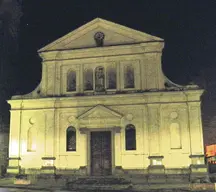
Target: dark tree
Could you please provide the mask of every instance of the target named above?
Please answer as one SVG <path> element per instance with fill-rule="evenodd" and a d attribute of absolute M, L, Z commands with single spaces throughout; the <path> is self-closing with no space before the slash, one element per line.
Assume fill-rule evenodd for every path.
<path fill-rule="evenodd" d="M 3 125 L 7 125 L 9 121 L 9 110 L 8 112 L 9 107 L 6 101 L 8 98 L 9 100 L 11 96 L 15 91 L 15 70 L 16 58 L 18 51 L 18 37 L 19 31 L 20 19 L 22 15 L 21 5 L 22 1 L 18 0 L 0 0 L 0 93 L 1 91 L 0 100 L 0 130 Z"/>

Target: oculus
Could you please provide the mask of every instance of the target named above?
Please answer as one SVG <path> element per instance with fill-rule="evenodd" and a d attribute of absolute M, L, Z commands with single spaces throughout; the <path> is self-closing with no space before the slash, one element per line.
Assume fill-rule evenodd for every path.
<path fill-rule="evenodd" d="M 94 36 L 94 39 L 96 43 L 97 48 L 98 47 L 102 47 L 103 46 L 103 42 L 105 37 L 105 34 L 102 32 L 96 32 Z"/>

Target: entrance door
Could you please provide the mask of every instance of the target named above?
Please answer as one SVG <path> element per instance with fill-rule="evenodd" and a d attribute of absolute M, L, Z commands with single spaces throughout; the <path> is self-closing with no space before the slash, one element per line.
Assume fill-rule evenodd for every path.
<path fill-rule="evenodd" d="M 111 173 L 111 132 L 109 131 L 104 131 L 100 132 L 91 132 L 91 174 L 94 175 L 110 175 Z"/>

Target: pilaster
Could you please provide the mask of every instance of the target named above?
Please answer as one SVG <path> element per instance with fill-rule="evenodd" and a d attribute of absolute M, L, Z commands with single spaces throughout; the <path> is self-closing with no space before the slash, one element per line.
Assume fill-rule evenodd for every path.
<path fill-rule="evenodd" d="M 54 157 L 54 146 L 56 145 L 55 140 L 55 110 L 51 110 L 53 109 L 49 110 L 48 109 L 45 113 L 46 115 L 45 134 L 45 152 L 44 157 Z"/>
<path fill-rule="evenodd" d="M 121 92 L 124 88 L 124 67 L 123 63 L 119 62 L 119 89 Z"/>
<path fill-rule="evenodd" d="M 161 156 L 149 156 L 150 164 L 148 167 L 148 175 L 149 173 L 148 179 L 148 183 L 164 183 L 166 182 L 165 169 L 164 164 L 163 166 L 162 159 L 165 157 Z"/>
<path fill-rule="evenodd" d="M 114 141 L 115 139 L 114 144 L 115 160 L 115 167 L 120 167 L 122 165 L 121 160 L 121 127 L 115 127 L 114 130 Z"/>
<path fill-rule="evenodd" d="M 21 161 L 20 157 L 11 157 L 8 159 L 9 161 L 7 169 L 7 174 L 10 175 L 15 175 L 20 173 L 21 168 L 19 164 L 20 159 Z"/>
<path fill-rule="evenodd" d="M 146 105 L 145 104 L 143 111 L 143 119 L 142 117 L 143 123 L 142 122 L 143 126 L 143 131 L 144 129 L 143 134 L 143 142 L 144 146 L 143 147 L 143 151 L 144 155 L 148 155 L 149 153 L 149 147 L 150 149 L 149 144 L 149 140 L 148 142 L 149 137 L 148 122 L 148 110 Z"/>
<path fill-rule="evenodd" d="M 56 167 L 54 165 L 56 164 L 54 163 L 56 158 L 54 157 L 42 157 L 42 160 L 43 164 L 41 168 L 41 174 L 43 174 L 54 175 L 55 173 Z"/>
<path fill-rule="evenodd" d="M 116 90 L 117 88 L 117 91 L 121 90 L 121 77 L 120 72 L 121 74 L 120 62 L 116 62 L 116 84 L 117 82 L 116 86 L 117 84 Z"/>
<path fill-rule="evenodd" d="M 207 178 L 208 170 L 207 166 L 209 166 L 205 164 L 205 156 L 203 155 L 190 155 L 191 162 L 190 169 L 190 180 L 191 182 L 195 182 L 197 179 L 202 180 Z"/>
<path fill-rule="evenodd" d="M 20 110 L 11 110 L 10 113 L 11 113 L 10 126 L 10 131 L 9 148 L 9 164 L 7 169 L 7 173 L 10 174 L 15 174 L 19 173 L 20 169 L 19 165 L 20 157 L 20 135 L 21 119 L 21 115 L 22 111 Z"/>
<path fill-rule="evenodd" d="M 203 141 L 203 137 L 201 120 L 200 103 L 201 102 L 190 102 L 188 103 L 189 117 L 189 124 L 190 136 L 191 154 L 194 155 L 200 155 L 204 154 Z"/>
<path fill-rule="evenodd" d="M 88 144 L 88 140 L 89 130 L 85 128 L 80 128 L 79 131 L 80 129 L 79 134 L 79 140 L 78 144 L 79 144 L 80 157 L 82 157 L 81 159 L 80 166 L 83 167 L 87 167 L 88 165 L 88 154 L 87 156 L 88 146 L 87 148 Z M 77 133 L 78 135 L 78 132 Z"/>
<path fill-rule="evenodd" d="M 83 93 L 84 91 L 84 75 L 83 77 L 84 73 L 83 65 L 80 65 L 78 74 L 79 76 L 79 88 L 78 92 Z"/>
<path fill-rule="evenodd" d="M 160 144 L 159 140 L 160 124 L 160 105 L 158 104 L 148 104 L 147 106 L 148 116 L 149 138 L 149 152 L 150 156 L 159 156 L 160 154 Z"/>

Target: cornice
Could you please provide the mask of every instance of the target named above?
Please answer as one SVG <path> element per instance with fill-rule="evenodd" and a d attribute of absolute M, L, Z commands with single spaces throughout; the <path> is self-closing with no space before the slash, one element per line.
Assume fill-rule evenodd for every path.
<path fill-rule="evenodd" d="M 204 90 L 187 90 L 185 91 L 174 91 L 170 92 L 168 91 L 136 93 L 128 94 L 124 94 L 108 95 L 86 96 L 64 97 L 51 97 L 47 98 L 29 99 L 23 99 L 9 100 L 8 102 L 11 106 L 12 111 L 13 110 L 26 109 L 30 110 L 39 109 L 50 109 L 67 108 L 86 107 L 91 107 L 95 105 L 102 104 L 106 101 L 106 104 L 111 105 L 137 105 L 144 104 L 142 105 L 149 104 L 153 105 L 156 104 L 174 104 L 191 102 L 196 103 L 200 103 L 200 97 Z"/>
<path fill-rule="evenodd" d="M 110 46 L 104 47 L 100 47 L 88 48 L 80 49 L 60 50 L 51 51 L 43 52 L 38 53 L 43 60 L 44 61 L 54 61 L 72 59 L 79 59 L 97 57 L 106 57 L 111 56 L 128 55 L 135 54 L 156 53 L 161 53 L 164 46 L 164 42 L 146 42 L 148 43 L 144 43 L 125 45 Z"/>

